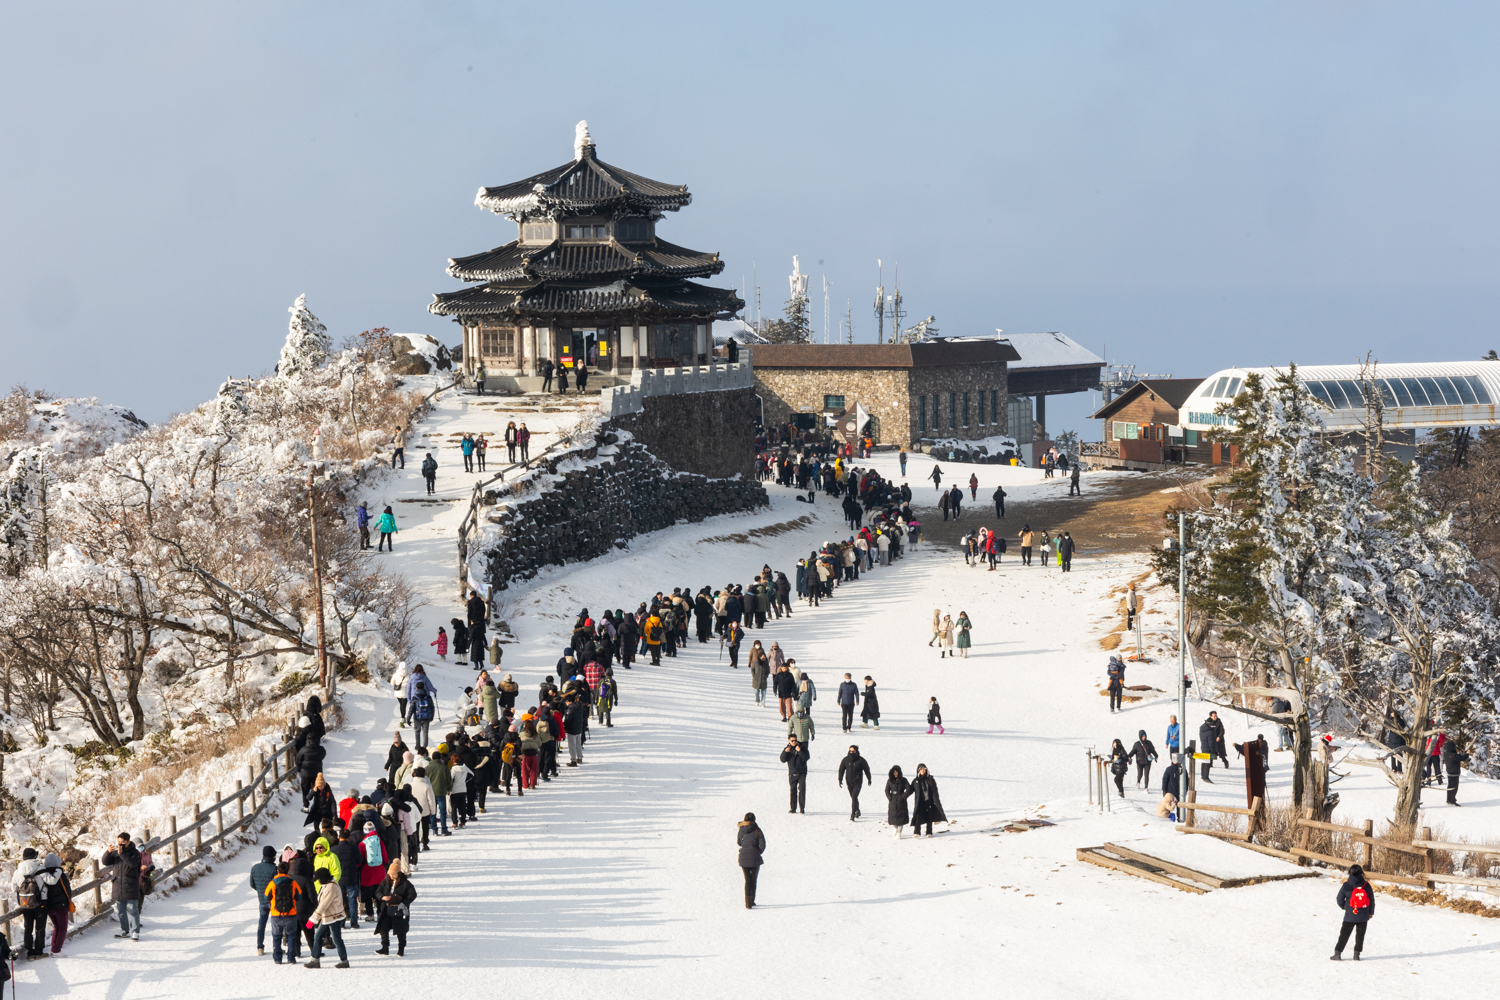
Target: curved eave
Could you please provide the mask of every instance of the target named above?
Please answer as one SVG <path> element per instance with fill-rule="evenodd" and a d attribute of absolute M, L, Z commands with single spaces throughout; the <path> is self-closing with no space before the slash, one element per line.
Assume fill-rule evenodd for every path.
<path fill-rule="evenodd" d="M 652 283 L 621 281 L 605 283 L 537 282 L 495 282 L 450 293 L 438 293 L 428 307 L 430 313 L 462 319 L 468 317 L 531 318 L 547 321 L 569 317 L 670 318 L 728 319 L 745 306 L 733 290 L 713 288 L 686 281 Z"/>
<path fill-rule="evenodd" d="M 663 212 L 680 210 L 692 201 L 686 185 L 667 184 L 613 166 L 596 159 L 593 146 L 586 146 L 579 159 L 517 182 L 479 189 L 474 203 L 479 207 L 518 219 L 559 214 L 616 211 L 627 208 L 656 216 Z"/>
<path fill-rule="evenodd" d="M 611 239 L 603 242 L 565 244 L 555 240 L 545 245 L 526 246 L 513 242 L 484 253 L 450 260 L 447 272 L 453 278 L 464 281 L 511 281 L 525 279 L 546 279 L 559 280 L 582 279 L 605 281 L 636 276 L 654 278 L 684 278 L 705 277 L 721 273 L 725 265 L 717 255 L 696 251 L 658 240 L 651 243 L 624 244 Z"/>

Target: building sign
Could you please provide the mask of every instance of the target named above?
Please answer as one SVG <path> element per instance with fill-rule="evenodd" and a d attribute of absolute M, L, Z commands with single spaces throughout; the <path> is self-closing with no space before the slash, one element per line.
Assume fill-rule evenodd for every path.
<path fill-rule="evenodd" d="M 1185 425 L 1195 425 L 1199 428 L 1233 428 L 1237 426 L 1236 421 L 1228 415 L 1206 412 L 1187 411 Z"/>

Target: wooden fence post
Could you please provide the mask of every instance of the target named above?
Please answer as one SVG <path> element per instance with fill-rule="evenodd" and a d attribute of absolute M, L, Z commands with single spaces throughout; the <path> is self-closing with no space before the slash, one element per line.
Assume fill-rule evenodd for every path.
<path fill-rule="evenodd" d="M 95 914 L 102 912 L 103 908 L 102 891 L 102 886 L 97 884 L 100 876 L 98 859 L 91 859 L 93 878 L 96 884 L 93 889 L 95 908 Z"/>
<path fill-rule="evenodd" d="M 1196 810 L 1188 809 L 1183 812 L 1185 812 L 1185 828 L 1192 829 L 1195 825 Z M 1189 804 L 1196 804 L 1196 788 L 1190 788 L 1187 793 L 1187 800 Z"/>
<path fill-rule="evenodd" d="M 1253 798 L 1251 805 L 1251 813 L 1247 819 L 1247 836 L 1252 838 L 1256 831 L 1264 809 L 1264 804 L 1263 800 L 1259 795 Z"/>
<path fill-rule="evenodd" d="M 221 791 L 216 789 L 215 793 L 216 813 L 216 836 L 222 844 L 225 833 L 223 817 L 223 797 Z"/>
<path fill-rule="evenodd" d="M 280 783 L 279 760 L 279 756 L 271 758 L 273 781 L 272 788 L 278 787 Z"/>
<path fill-rule="evenodd" d="M 1293 826 L 1301 826 L 1301 831 L 1298 844 L 1298 850 L 1307 851 L 1309 847 L 1312 828 L 1303 824 L 1303 817 L 1299 817 Z M 1310 866 L 1310 859 L 1299 857 L 1297 863 L 1302 866 Z"/>
<path fill-rule="evenodd" d="M 171 843 L 172 866 L 175 868 L 179 863 L 179 840 L 174 837 Z M 177 832 L 177 821 L 175 815 L 170 816 L 170 830 L 174 836 Z"/>
<path fill-rule="evenodd" d="M 237 779 L 236 786 L 236 798 L 238 811 L 237 826 L 237 830 L 243 829 L 245 816 L 244 797 L 244 787 L 243 780 Z"/>
<path fill-rule="evenodd" d="M 1429 847 L 1424 850 L 1424 874 L 1430 875 L 1433 874 L 1433 849 Z M 1421 827 L 1421 839 L 1424 841 L 1431 841 L 1431 832 L 1430 827 Z M 1434 888 L 1434 884 L 1430 879 L 1426 883 L 1426 889 L 1431 890 Z"/>
<path fill-rule="evenodd" d="M 256 807 L 256 788 L 255 769 L 253 765 L 247 765 L 247 776 L 249 784 L 249 797 L 251 813 L 254 814 Z"/>
<path fill-rule="evenodd" d="M 1365 841 L 1361 846 L 1362 867 L 1367 871 L 1373 869 L 1373 845 Z M 1366 819 L 1363 824 L 1364 836 L 1368 838 L 1373 838 L 1374 824 L 1373 819 Z"/>
<path fill-rule="evenodd" d="M 194 855 L 201 853 L 202 847 L 202 830 L 200 808 L 195 802 L 193 809 L 193 819 L 195 824 L 194 835 Z"/>

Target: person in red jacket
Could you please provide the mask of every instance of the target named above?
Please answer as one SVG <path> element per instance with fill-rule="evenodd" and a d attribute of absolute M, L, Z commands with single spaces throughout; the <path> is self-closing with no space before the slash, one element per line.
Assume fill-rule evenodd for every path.
<path fill-rule="evenodd" d="M 365 822 L 363 829 L 363 838 L 359 845 L 365 863 L 360 877 L 361 895 L 361 906 L 366 919 L 374 921 L 376 910 L 376 890 L 384 877 L 385 869 L 391 862 L 374 822 Z"/>
<path fill-rule="evenodd" d="M 338 814 L 342 826 L 347 829 L 349 824 L 352 811 L 359 804 L 360 794 L 359 789 L 350 787 L 346 797 L 338 802 Z"/>

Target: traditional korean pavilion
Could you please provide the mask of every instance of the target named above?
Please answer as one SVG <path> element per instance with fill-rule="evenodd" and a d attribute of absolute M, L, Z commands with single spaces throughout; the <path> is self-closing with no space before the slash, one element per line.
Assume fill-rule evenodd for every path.
<path fill-rule="evenodd" d="M 698 252 L 658 238 L 659 220 L 691 203 L 687 187 L 652 180 L 599 161 L 585 121 L 577 124 L 573 161 L 514 183 L 479 189 L 475 204 L 515 221 L 519 238 L 495 249 L 449 261 L 448 275 L 473 284 L 459 291 L 436 294 L 428 310 L 452 318 L 463 327 L 463 364 L 471 372 L 482 362 L 490 377 L 535 375 L 544 357 L 570 369 L 584 363 L 601 372 L 627 375 L 638 367 L 667 367 L 708 362 L 713 346 L 711 324 L 730 317 L 745 305 L 733 290 L 711 287 L 689 280 L 719 274 L 724 266 L 717 253 Z"/>

